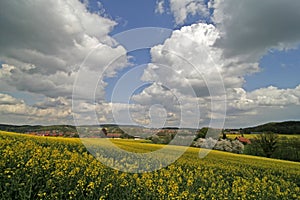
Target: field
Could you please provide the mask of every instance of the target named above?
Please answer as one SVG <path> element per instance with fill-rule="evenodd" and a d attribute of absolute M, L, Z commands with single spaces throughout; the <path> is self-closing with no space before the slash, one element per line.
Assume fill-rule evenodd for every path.
<path fill-rule="evenodd" d="M 198 158 L 199 148 L 189 148 L 183 156 L 175 162 L 167 167 L 153 172 L 145 173 L 127 173 L 114 170 L 102 164 L 89 153 L 79 139 L 50 138 L 30 136 L 4 132 L 0 132 L 0 199 L 7 199 L 300 199 L 300 163 L 250 156 L 234 154 L 216 151 L 212 151 L 203 159 Z M 141 152 L 153 151 L 162 147 L 161 145 L 147 144 L 142 141 L 122 140 L 113 140 L 116 145 L 128 151 Z"/>
<path fill-rule="evenodd" d="M 286 139 L 300 138 L 300 135 L 292 135 L 282 134 L 277 135 L 280 137 L 278 138 L 288 138 Z M 257 135 L 259 134 L 243 134 L 244 137 L 248 139 L 252 139 L 259 136 Z M 239 134 L 226 134 L 227 137 L 231 139 L 235 139 L 238 136 L 242 136 Z"/>

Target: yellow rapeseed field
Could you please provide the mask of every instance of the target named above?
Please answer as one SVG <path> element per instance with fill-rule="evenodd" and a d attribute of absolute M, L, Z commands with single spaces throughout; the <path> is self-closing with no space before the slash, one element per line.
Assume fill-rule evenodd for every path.
<path fill-rule="evenodd" d="M 0 199 L 7 199 L 112 199 L 116 200 L 121 199 L 260 199 L 264 200 L 275 199 L 300 199 L 300 163 L 286 161 L 212 151 L 203 159 L 198 158 L 199 148 L 189 148 L 183 156 L 174 163 L 157 171 L 145 173 L 128 173 L 117 171 L 105 166 L 91 155 L 79 139 L 73 139 L 38 137 L 4 132 L 0 132 Z M 128 140 L 113 140 L 116 145 L 125 150 L 137 152 L 147 152 L 162 148 L 163 146 Z"/>

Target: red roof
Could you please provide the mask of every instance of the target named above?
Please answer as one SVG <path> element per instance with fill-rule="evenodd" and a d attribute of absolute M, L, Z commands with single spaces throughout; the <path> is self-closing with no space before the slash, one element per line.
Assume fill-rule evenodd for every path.
<path fill-rule="evenodd" d="M 251 141 L 248 139 L 241 136 L 237 137 L 236 139 L 243 143 L 251 144 Z"/>

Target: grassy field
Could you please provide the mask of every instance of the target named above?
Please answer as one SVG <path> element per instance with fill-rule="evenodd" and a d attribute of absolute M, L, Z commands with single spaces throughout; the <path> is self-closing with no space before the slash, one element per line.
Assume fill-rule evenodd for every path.
<path fill-rule="evenodd" d="M 79 139 L 36 137 L 4 132 L 0 132 L 0 199 L 7 199 L 300 199 L 300 163 L 250 156 L 234 154 L 216 151 L 212 151 L 203 159 L 198 158 L 199 148 L 189 148 L 182 157 L 172 164 L 159 170 L 147 173 L 127 173 L 114 170 L 102 164 L 89 153 Z M 136 152 L 147 152 L 162 148 L 162 145 L 147 144 L 142 141 L 124 140 L 113 140 L 114 143 L 123 149 Z"/>

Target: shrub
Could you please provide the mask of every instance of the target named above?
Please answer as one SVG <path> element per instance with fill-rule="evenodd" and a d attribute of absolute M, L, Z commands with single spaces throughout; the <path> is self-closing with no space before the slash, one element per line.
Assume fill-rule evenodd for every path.
<path fill-rule="evenodd" d="M 244 145 L 240 142 L 237 140 L 233 140 L 233 141 L 225 139 L 220 139 L 222 140 L 218 141 L 210 137 L 211 138 L 203 139 L 205 138 L 200 138 L 196 141 L 194 142 L 193 146 L 203 148 L 219 150 L 229 152 L 238 153 L 242 153 L 244 149 Z"/>

